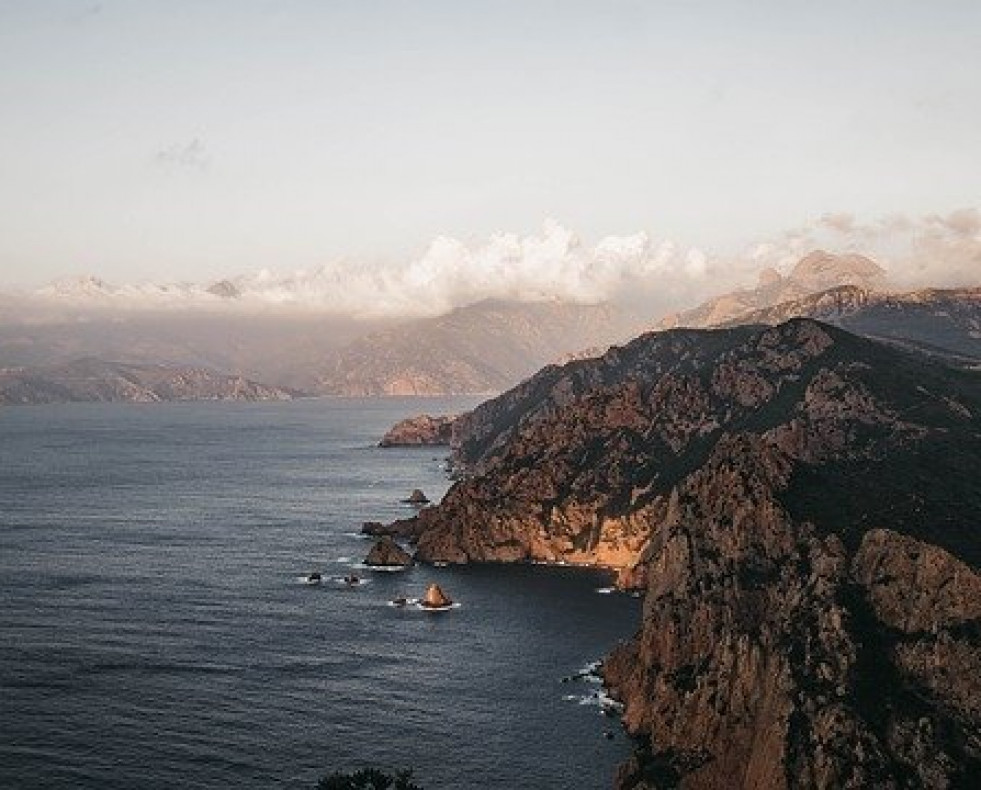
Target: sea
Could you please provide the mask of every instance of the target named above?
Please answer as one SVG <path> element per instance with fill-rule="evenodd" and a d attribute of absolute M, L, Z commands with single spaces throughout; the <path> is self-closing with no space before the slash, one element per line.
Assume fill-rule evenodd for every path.
<path fill-rule="evenodd" d="M 370 572 L 359 565 L 371 544 L 358 532 L 363 521 L 402 518 L 412 511 L 402 500 L 416 487 L 437 501 L 449 487 L 443 448 L 379 449 L 376 441 L 392 423 L 413 413 L 455 413 L 475 405 L 472 399 L 308 399 L 265 403 L 74 404 L 0 407 L 0 788 L 314 788 L 322 775 L 369 766 L 411 770 L 422 788 L 606 788 L 632 749 L 617 720 L 603 713 L 601 685 L 584 670 L 638 627 L 640 601 L 610 590 L 610 576 L 590 569 L 523 565 L 417 566 L 403 572 Z M 441 613 L 390 605 L 395 597 L 419 597 L 435 581 L 459 604 Z M 365 582 L 351 587 L 342 580 L 353 572 Z M 323 574 L 319 586 L 305 583 L 313 570 Z"/>

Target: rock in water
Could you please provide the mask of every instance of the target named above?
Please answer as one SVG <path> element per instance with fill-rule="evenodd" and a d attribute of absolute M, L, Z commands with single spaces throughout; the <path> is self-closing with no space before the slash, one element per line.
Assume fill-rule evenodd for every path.
<path fill-rule="evenodd" d="M 443 608 L 451 606 L 453 602 L 444 592 L 438 584 L 432 583 L 428 588 L 425 596 L 421 603 L 422 606 L 428 608 Z"/>
<path fill-rule="evenodd" d="M 403 549 L 389 536 L 382 536 L 373 546 L 363 562 L 369 566 L 394 567 L 405 567 L 412 564 L 412 556 Z"/>
<path fill-rule="evenodd" d="M 405 503 L 422 506 L 431 502 L 421 489 L 414 489 L 408 498 L 404 500 Z"/>

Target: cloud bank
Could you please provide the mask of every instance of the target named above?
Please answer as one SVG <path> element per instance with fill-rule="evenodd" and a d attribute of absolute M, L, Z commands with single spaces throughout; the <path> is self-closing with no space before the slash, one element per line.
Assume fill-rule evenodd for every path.
<path fill-rule="evenodd" d="M 827 214 L 806 225 L 756 243 L 736 255 L 714 255 L 667 240 L 655 240 L 645 232 L 606 237 L 593 244 L 584 243 L 574 232 L 554 221 L 546 221 L 540 233 L 527 236 L 504 232 L 472 245 L 444 235 L 433 240 L 420 255 L 404 263 L 375 264 L 341 259 L 309 270 L 281 273 L 268 269 L 212 283 L 174 283 L 113 286 L 92 276 L 61 281 L 36 292 L 39 298 L 77 305 L 125 309 L 185 308 L 235 310 L 302 310 L 333 315 L 368 318 L 434 315 L 484 299 L 557 300 L 580 303 L 620 302 L 654 315 L 687 306 L 736 287 L 753 285 L 759 272 L 770 267 L 785 274 L 806 253 L 818 247 L 833 252 L 858 252 L 872 257 L 887 270 L 890 286 L 897 289 L 981 284 L 981 211 L 968 207 L 945 215 L 933 214 L 914 218 L 896 215 L 865 221 L 846 213 Z"/>

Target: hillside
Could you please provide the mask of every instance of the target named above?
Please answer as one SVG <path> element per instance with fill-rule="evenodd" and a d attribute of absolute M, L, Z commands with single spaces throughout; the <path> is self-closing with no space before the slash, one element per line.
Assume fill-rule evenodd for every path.
<path fill-rule="evenodd" d="M 0 368 L 0 403 L 41 403 L 107 401 L 149 402 L 195 400 L 289 400 L 294 394 L 281 388 L 267 386 L 239 376 L 224 374 L 202 368 L 156 365 L 141 365 L 107 362 L 102 360 L 87 358 L 64 364 L 32 368 Z"/>
<path fill-rule="evenodd" d="M 742 315 L 726 324 L 777 324 L 794 317 L 811 317 L 843 327 L 855 333 L 873 337 L 943 357 L 954 364 L 981 365 L 981 288 L 933 289 L 907 293 L 891 294 L 876 292 L 854 286 L 843 286 Z"/>
<path fill-rule="evenodd" d="M 606 565 L 620 570 L 621 583 L 645 590 L 644 617 L 637 638 L 617 649 L 604 665 L 607 682 L 625 703 L 624 723 L 645 745 L 618 777 L 618 788 L 969 787 L 981 777 L 981 575 L 981 476 L 981 377 L 814 321 L 796 319 L 771 328 L 747 326 L 724 330 L 676 330 L 646 335 L 597 359 L 547 369 L 463 419 L 458 457 L 473 473 L 450 490 L 439 505 L 392 527 L 416 540 L 418 558 L 431 561 L 564 561 Z"/>
<path fill-rule="evenodd" d="M 320 375 L 317 391 L 323 394 L 353 396 L 398 395 L 440 395 L 496 392 L 508 388 L 550 362 L 587 347 L 605 346 L 631 336 L 641 324 L 634 315 L 611 305 L 580 305 L 556 302 L 519 302 L 483 301 L 435 318 L 419 319 L 359 339 L 338 352 Z"/>

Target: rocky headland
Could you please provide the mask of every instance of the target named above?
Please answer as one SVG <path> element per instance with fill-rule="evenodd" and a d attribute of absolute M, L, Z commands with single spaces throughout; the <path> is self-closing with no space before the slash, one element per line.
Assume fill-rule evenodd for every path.
<path fill-rule="evenodd" d="M 454 428 L 458 415 L 431 416 L 427 414 L 423 414 L 402 420 L 389 429 L 379 442 L 379 446 L 384 447 L 417 446 L 451 446 L 453 442 Z"/>
<path fill-rule="evenodd" d="M 813 320 L 795 319 L 776 326 L 654 332 L 596 358 L 547 369 L 460 419 L 456 457 L 471 473 L 452 487 L 441 503 L 391 527 L 417 544 L 417 558 L 429 561 L 566 561 L 608 566 L 646 594 L 640 630 L 605 661 L 605 681 L 625 705 L 624 724 L 642 746 L 617 777 L 617 788 L 971 787 L 981 778 L 981 576 L 981 374 L 945 366 L 926 356 L 865 339 Z"/>

